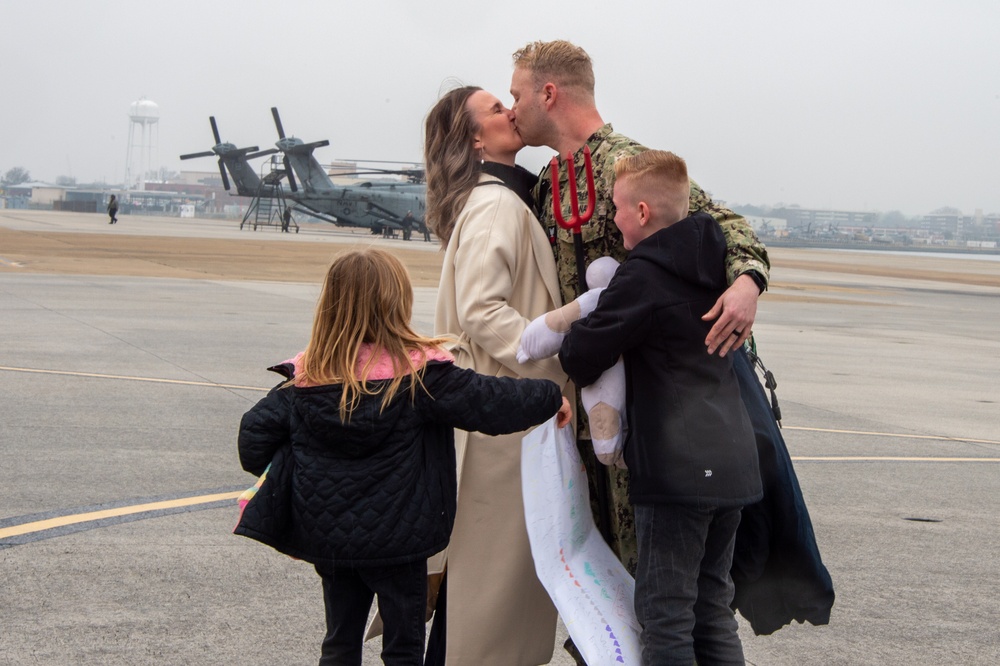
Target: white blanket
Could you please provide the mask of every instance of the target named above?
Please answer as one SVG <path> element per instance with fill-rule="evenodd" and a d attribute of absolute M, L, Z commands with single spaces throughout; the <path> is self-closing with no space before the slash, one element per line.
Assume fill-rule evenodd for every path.
<path fill-rule="evenodd" d="M 557 429 L 553 419 L 532 431 L 522 442 L 522 487 L 527 527 L 537 575 L 548 592 L 580 653 L 589 664 L 641 664 L 640 629 L 634 614 L 634 581 L 603 540 L 593 521 L 585 471 L 575 444 L 572 428 Z"/>

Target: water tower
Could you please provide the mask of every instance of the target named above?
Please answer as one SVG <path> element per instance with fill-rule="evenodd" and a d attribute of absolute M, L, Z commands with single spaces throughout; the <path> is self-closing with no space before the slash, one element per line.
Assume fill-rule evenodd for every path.
<path fill-rule="evenodd" d="M 130 121 L 124 186 L 125 190 L 134 189 L 142 190 L 146 178 L 151 170 L 151 165 L 154 155 L 158 133 L 159 110 L 157 104 L 145 98 L 141 98 L 130 105 L 129 115 Z"/>

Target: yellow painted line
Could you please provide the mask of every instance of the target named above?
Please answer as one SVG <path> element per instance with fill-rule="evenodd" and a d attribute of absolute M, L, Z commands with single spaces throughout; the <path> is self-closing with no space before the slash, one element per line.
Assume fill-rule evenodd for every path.
<path fill-rule="evenodd" d="M 927 440 L 946 441 L 960 443 L 969 443 L 992 444 L 1000 445 L 1000 441 L 994 440 L 944 436 L 878 432 L 872 431 L 863 431 L 792 426 L 783 426 L 782 430 L 791 430 L 859 435 L 889 437 L 909 439 L 920 439 Z"/>
<path fill-rule="evenodd" d="M 953 457 L 913 457 L 891 456 L 791 456 L 792 461 L 831 461 L 835 462 L 878 461 L 903 462 L 953 462 L 1000 463 L 1000 458 L 991 458 L 971 457 L 967 458 Z"/>
<path fill-rule="evenodd" d="M 218 383 L 168 379 L 121 375 L 51 370 L 18 367 L 0 366 L 0 371 L 7 371 L 82 377 L 114 379 L 183 385 L 248 390 L 265 392 L 271 389 L 259 387 L 224 384 Z"/>
<path fill-rule="evenodd" d="M 0 539 L 81 523 L 151 511 L 162 510 L 208 503 L 225 500 L 234 500 L 241 495 L 242 491 L 229 492 L 182 498 L 157 502 L 122 507 L 59 517 L 17 525 L 0 529 Z"/>

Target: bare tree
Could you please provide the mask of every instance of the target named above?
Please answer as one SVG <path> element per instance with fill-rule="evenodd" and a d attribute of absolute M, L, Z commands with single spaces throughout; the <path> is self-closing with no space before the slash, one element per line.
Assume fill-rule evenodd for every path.
<path fill-rule="evenodd" d="M 162 182 L 168 182 L 174 179 L 179 175 L 178 172 L 171 170 L 165 166 L 161 166 L 156 174 L 158 179 Z"/>
<path fill-rule="evenodd" d="M 0 180 L 0 184 L 7 186 L 12 186 L 31 181 L 30 172 L 22 167 L 12 167 L 5 172 L 4 176 Z"/>

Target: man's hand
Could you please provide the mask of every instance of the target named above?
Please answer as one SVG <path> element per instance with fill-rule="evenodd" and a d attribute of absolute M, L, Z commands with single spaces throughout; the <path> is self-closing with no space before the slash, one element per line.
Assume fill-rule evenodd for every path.
<path fill-rule="evenodd" d="M 716 320 L 705 341 L 708 353 L 713 354 L 718 350 L 720 357 L 724 357 L 731 349 L 736 349 L 750 337 L 755 318 L 760 291 L 752 276 L 743 273 L 734 282 L 719 298 L 710 311 L 701 318 L 705 321 Z"/>
<path fill-rule="evenodd" d="M 556 415 L 556 424 L 558 428 L 562 428 L 566 426 L 571 422 L 572 414 L 572 409 L 570 403 L 564 395 L 562 398 L 562 404 Z"/>

